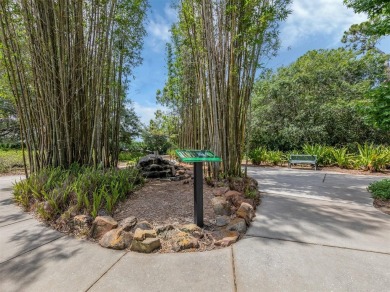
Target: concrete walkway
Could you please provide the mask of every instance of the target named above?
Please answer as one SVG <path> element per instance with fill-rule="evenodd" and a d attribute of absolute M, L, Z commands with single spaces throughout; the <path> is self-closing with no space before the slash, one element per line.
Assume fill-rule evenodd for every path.
<path fill-rule="evenodd" d="M 19 177 L 0 177 L 0 291 L 196 291 L 386 291 L 390 285 L 390 217 L 373 208 L 371 199 L 365 188 L 371 182 L 381 178 L 335 174 L 309 171 L 268 168 L 251 168 L 248 173 L 257 179 L 264 194 L 262 205 L 257 209 L 257 216 L 246 237 L 232 247 L 204 253 L 161 254 L 148 255 L 104 249 L 87 241 L 70 238 L 43 225 L 13 205 L 11 192 L 12 184 Z"/>

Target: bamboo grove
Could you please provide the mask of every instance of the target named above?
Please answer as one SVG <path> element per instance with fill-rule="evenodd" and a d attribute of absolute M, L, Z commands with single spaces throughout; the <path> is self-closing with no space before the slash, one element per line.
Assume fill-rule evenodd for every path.
<path fill-rule="evenodd" d="M 276 52 L 279 45 L 278 38 L 278 24 L 285 19 L 289 13 L 288 6 L 290 0 L 212 0 L 181 0 L 178 6 L 179 14 L 179 21 L 172 29 L 172 45 L 168 45 L 168 80 L 164 89 L 157 97 L 160 102 L 172 108 L 173 112 L 180 116 L 178 127 L 179 131 L 179 147 L 203 149 L 210 149 L 223 158 L 222 169 L 215 166 L 213 171 L 215 176 L 220 170 L 226 175 L 241 175 L 241 166 L 242 153 L 244 149 L 248 110 L 250 103 L 250 98 L 256 74 L 262 59 L 271 56 Z"/>
<path fill-rule="evenodd" d="M 0 5 L 0 40 L 9 79 L 14 95 L 21 127 L 22 138 L 27 149 L 30 171 L 34 172 L 48 166 L 60 166 L 67 167 L 73 163 L 106 167 L 116 165 L 118 159 L 120 116 L 120 111 L 123 105 L 127 81 L 132 72 L 132 68 L 141 62 L 140 51 L 145 30 L 143 26 L 147 5 L 146 0 L 79 0 L 75 1 L 63 0 L 1 0 Z"/>

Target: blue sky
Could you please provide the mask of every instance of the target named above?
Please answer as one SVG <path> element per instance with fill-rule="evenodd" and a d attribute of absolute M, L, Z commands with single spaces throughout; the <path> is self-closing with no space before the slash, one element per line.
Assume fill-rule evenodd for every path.
<path fill-rule="evenodd" d="M 277 57 L 269 61 L 263 60 L 268 67 L 275 68 L 291 63 L 309 50 L 335 48 L 341 46 L 340 40 L 344 31 L 348 29 L 351 24 L 358 23 L 366 20 L 366 16 L 357 14 L 343 5 L 343 0 L 295 0 L 291 7 L 292 12 L 287 21 L 282 24 L 280 35 L 282 42 L 282 46 Z M 134 70 L 135 79 L 131 81 L 128 97 L 133 100 L 134 107 L 142 122 L 146 124 L 154 117 L 154 112 L 158 109 L 164 109 L 155 102 L 156 91 L 163 88 L 166 78 L 166 66 L 165 45 L 170 39 L 170 25 L 176 21 L 176 12 L 170 6 L 171 0 L 149 0 L 150 6 L 148 21 L 146 28 L 148 34 L 144 41 L 143 58 L 143 64 Z M 386 38 L 380 46 L 383 51 L 390 53 L 390 38 Z"/>

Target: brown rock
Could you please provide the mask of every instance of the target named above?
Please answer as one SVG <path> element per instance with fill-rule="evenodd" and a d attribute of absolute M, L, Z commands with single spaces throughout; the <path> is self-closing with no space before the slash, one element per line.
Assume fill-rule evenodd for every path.
<path fill-rule="evenodd" d="M 155 229 L 157 234 L 161 234 L 161 233 L 169 231 L 174 229 L 174 226 L 170 224 L 166 224 L 168 225 L 161 225 L 156 227 Z"/>
<path fill-rule="evenodd" d="M 224 229 L 216 231 L 215 231 L 211 234 L 213 238 L 217 241 L 224 239 L 222 238 L 231 237 L 236 237 L 238 238 L 240 234 L 236 231 L 231 231 Z"/>
<path fill-rule="evenodd" d="M 212 203 L 215 215 L 225 215 L 229 216 L 231 213 L 231 208 L 230 210 L 231 205 L 232 204 L 223 197 L 215 197 L 211 200 L 212 202 Z"/>
<path fill-rule="evenodd" d="M 117 228 L 118 224 L 112 217 L 108 216 L 100 216 L 96 217 L 92 224 L 91 235 L 92 238 L 100 240 L 104 234 L 113 229 Z"/>
<path fill-rule="evenodd" d="M 252 220 L 255 216 L 255 213 L 253 208 L 250 204 L 243 202 L 237 211 L 236 214 L 238 217 L 245 219 L 247 225 L 249 225 Z"/>
<path fill-rule="evenodd" d="M 139 228 L 135 230 L 134 236 L 134 240 L 141 241 L 145 240 L 147 238 L 156 238 L 157 236 L 157 234 L 155 230 L 143 230 Z"/>
<path fill-rule="evenodd" d="M 89 228 L 92 223 L 93 218 L 91 216 L 85 215 L 76 215 L 73 219 L 75 227 L 82 228 Z"/>
<path fill-rule="evenodd" d="M 232 237 L 226 237 L 220 240 L 215 242 L 215 245 L 218 246 L 226 247 L 229 246 L 234 243 L 237 242 L 238 236 L 234 236 Z"/>
<path fill-rule="evenodd" d="M 100 239 L 99 243 L 102 247 L 114 249 L 118 250 L 122 250 L 129 247 L 132 241 L 133 237 L 131 233 L 124 230 L 124 228 L 118 228 L 109 231 L 103 235 L 104 236 Z"/>
<path fill-rule="evenodd" d="M 226 230 L 232 231 L 236 231 L 240 233 L 245 233 L 247 229 L 246 221 L 244 219 L 240 218 L 235 218 L 230 222 L 226 228 Z"/>
<path fill-rule="evenodd" d="M 198 239 L 192 236 L 185 232 L 180 232 L 175 235 L 175 237 L 171 240 L 173 240 L 172 249 L 177 252 L 182 250 L 194 248 L 198 248 L 199 246 L 199 244 Z"/>
<path fill-rule="evenodd" d="M 229 189 L 228 187 L 219 187 L 221 188 L 217 188 L 214 190 L 213 191 L 214 196 L 223 196 L 227 191 L 228 193 Z"/>
<path fill-rule="evenodd" d="M 161 244 L 160 239 L 156 238 L 146 238 L 146 239 L 142 241 L 134 240 L 134 238 L 131 244 L 130 249 L 130 250 L 144 253 L 150 253 L 155 250 L 161 247 Z"/>
<path fill-rule="evenodd" d="M 243 195 L 239 192 L 235 191 L 229 191 L 224 195 L 227 201 L 231 202 L 231 204 L 235 206 L 236 208 L 240 208 L 239 207 L 244 199 Z"/>
<path fill-rule="evenodd" d="M 201 238 L 203 237 L 203 233 L 202 229 L 195 224 L 187 224 L 182 226 L 178 229 L 186 233 L 190 234 L 195 237 L 197 238 Z"/>
<path fill-rule="evenodd" d="M 133 228 L 135 229 L 139 229 L 137 228 L 144 230 L 152 230 L 153 228 L 153 227 L 149 222 L 145 221 L 140 221 L 142 222 L 137 223 L 135 227 Z"/>
<path fill-rule="evenodd" d="M 120 227 L 123 228 L 124 231 L 129 231 L 131 230 L 133 226 L 135 226 L 137 222 L 137 218 L 133 216 L 131 216 L 122 220 L 119 224 Z"/>

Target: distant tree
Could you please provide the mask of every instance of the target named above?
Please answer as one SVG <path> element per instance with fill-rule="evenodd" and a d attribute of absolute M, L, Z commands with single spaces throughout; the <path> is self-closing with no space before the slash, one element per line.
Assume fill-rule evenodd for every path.
<path fill-rule="evenodd" d="M 388 52 L 382 52 L 375 46 L 382 37 L 390 35 L 390 2 L 387 0 L 344 0 L 344 3 L 358 13 L 367 13 L 369 20 L 360 24 L 352 25 L 348 32 L 345 33 L 342 41 L 351 45 L 351 47 L 361 53 L 376 51 L 384 54 Z M 390 67 L 387 59 L 386 68 L 387 79 L 380 83 L 374 84 L 367 92 L 367 99 L 362 108 L 365 115 L 365 119 L 374 126 L 384 130 L 390 130 L 390 124 Z"/>
<path fill-rule="evenodd" d="M 366 100 L 365 94 L 370 87 L 385 78 L 383 71 L 385 56 L 380 54 L 358 57 L 356 52 L 340 48 L 333 50 L 327 50 L 309 51 L 289 66 L 280 68 L 275 72 L 267 72 L 256 84 L 253 96 L 253 106 L 251 134 L 252 147 L 263 145 L 273 149 L 286 150 L 298 148 L 304 143 L 318 143 L 332 145 L 338 145 L 369 140 L 377 142 L 389 142 L 389 135 L 380 132 L 365 124 L 363 117 L 357 109 L 357 104 Z"/>
<path fill-rule="evenodd" d="M 131 100 L 127 100 L 123 105 L 120 116 L 120 132 L 119 137 L 121 148 L 128 148 L 134 141 L 137 137 L 141 136 L 142 132 L 142 125 L 139 118 L 136 113 L 132 104 Z"/>

